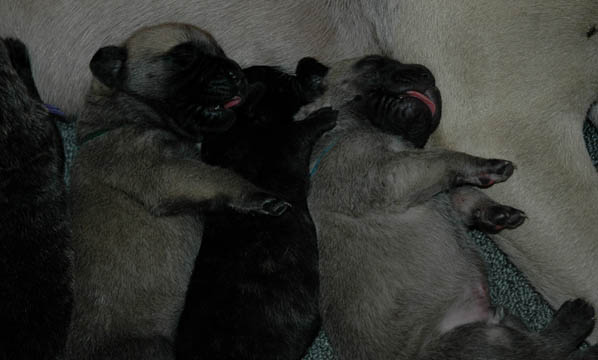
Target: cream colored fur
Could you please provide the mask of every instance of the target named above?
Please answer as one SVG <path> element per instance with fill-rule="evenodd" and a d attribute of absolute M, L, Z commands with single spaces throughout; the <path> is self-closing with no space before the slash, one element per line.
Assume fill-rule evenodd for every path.
<path fill-rule="evenodd" d="M 97 1 L 93 0 L 10 0 L 0 2 L 0 34 L 18 36 L 31 48 L 35 74 L 42 97 L 71 112 L 78 109 L 90 77 L 87 65 L 99 46 L 119 42 L 137 27 L 168 21 L 192 22 L 211 32 L 231 57 L 245 64 L 259 63 L 293 65 L 301 56 L 312 55 L 326 62 L 381 51 L 404 61 L 423 63 L 434 72 L 444 100 L 443 118 L 432 142 L 436 145 L 480 156 L 510 159 L 518 165 L 518 170 L 508 183 L 495 186 L 489 192 L 495 198 L 527 212 L 530 221 L 518 229 L 494 238 L 500 246 L 529 278 L 534 286 L 555 306 L 572 297 L 583 297 L 598 305 L 598 211 L 598 176 L 590 161 L 582 137 L 582 126 L 590 104 L 598 99 L 598 35 L 588 38 L 586 34 L 598 21 L 598 1 L 594 0 L 498 0 L 404 0 L 353 1 L 291 0 L 175 0 L 149 3 L 138 0 Z"/>

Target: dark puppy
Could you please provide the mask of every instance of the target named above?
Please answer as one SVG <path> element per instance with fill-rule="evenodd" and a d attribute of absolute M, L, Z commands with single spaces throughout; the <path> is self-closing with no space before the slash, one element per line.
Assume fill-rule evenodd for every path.
<path fill-rule="evenodd" d="M 64 168 L 64 155 L 61 139 L 55 124 L 55 115 L 50 114 L 41 101 L 32 78 L 29 57 L 25 45 L 17 40 L 0 38 L 0 215 L 0 273 L 2 277 L 0 286 L 0 360 L 56 359 L 64 350 L 72 306 L 71 273 L 70 226 L 65 195 Z"/>
<path fill-rule="evenodd" d="M 206 216 L 202 247 L 197 259 L 180 324 L 177 340 L 177 354 L 179 359 L 301 359 L 320 328 L 318 254 L 315 230 L 306 202 L 309 185 L 309 160 L 314 143 L 326 131 L 334 126 L 337 113 L 329 108 L 318 110 L 300 122 L 293 122 L 293 115 L 297 110 L 323 90 L 321 82 L 327 68 L 311 59 L 304 59 L 298 65 L 295 77 L 267 67 L 253 67 L 245 71 L 249 79 L 265 84 L 264 97 L 240 112 L 250 113 L 241 119 L 227 133 L 207 136 L 202 145 L 202 158 L 208 163 L 233 169 L 248 180 L 276 194 L 292 205 L 281 217 L 244 215 L 229 211 Z"/>
<path fill-rule="evenodd" d="M 226 56 L 210 34 L 198 28 L 183 24 L 165 24 L 141 29 L 120 46 L 108 46 L 99 50 L 89 64 L 95 78 L 78 123 L 79 152 L 74 165 L 71 185 L 73 206 L 73 241 L 75 253 L 75 309 L 68 343 L 69 359 L 174 359 L 173 340 L 195 259 L 201 243 L 203 212 L 225 206 L 239 211 L 278 215 L 288 206 L 229 170 L 207 165 L 201 161 L 198 144 L 204 132 L 227 130 L 237 118 L 232 109 L 243 101 L 247 94 L 247 83 L 240 67 Z"/>
<path fill-rule="evenodd" d="M 525 359 L 560 360 L 572 356 L 586 356 L 574 351 L 593 328 L 593 309 L 582 301 L 566 303 L 547 330 L 539 334 L 529 332 L 490 307 L 485 268 L 478 252 L 467 235 L 468 226 L 493 233 L 520 226 L 526 218 L 521 211 L 496 202 L 474 187 L 487 187 L 506 180 L 513 174 L 514 166 L 509 161 L 483 158 L 446 150 L 422 148 L 438 124 L 440 97 L 432 74 L 420 65 L 407 65 L 383 56 L 369 56 L 334 65 L 327 79 L 328 90 L 323 98 L 339 108 L 338 126 L 317 142 L 313 157 L 320 165 L 312 180 L 309 204 L 317 229 L 320 254 L 321 307 L 324 328 L 340 359 L 356 360 L 447 359 Z M 321 106 L 318 99 L 311 107 Z"/>

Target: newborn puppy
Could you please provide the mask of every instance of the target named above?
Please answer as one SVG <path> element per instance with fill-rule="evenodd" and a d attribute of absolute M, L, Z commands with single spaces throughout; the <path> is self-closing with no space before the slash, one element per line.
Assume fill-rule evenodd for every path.
<path fill-rule="evenodd" d="M 64 153 L 60 135 L 54 121 L 55 115 L 50 114 L 39 97 L 32 76 L 28 52 L 24 44 L 17 40 L 0 38 L 0 203 L 0 273 L 3 277 L 0 286 L 0 360 L 56 359 L 64 350 L 72 306 L 71 271 L 72 254 L 70 248 L 71 233 L 65 193 L 64 170 Z"/>
<path fill-rule="evenodd" d="M 227 57 L 210 34 L 193 26 L 182 24 L 164 24 L 139 30 L 121 45 L 101 48 L 91 60 L 90 67 L 95 78 L 78 121 L 79 152 L 73 167 L 72 181 L 75 305 L 68 345 L 68 359 L 175 359 L 173 341 L 194 261 L 200 246 L 203 228 L 202 213 L 227 206 L 241 212 L 280 215 L 288 204 L 263 191 L 229 170 L 208 165 L 202 162 L 197 144 L 204 133 L 222 131 L 231 127 L 236 118 L 233 108 L 243 102 L 247 94 L 247 83 L 240 67 Z"/>
<path fill-rule="evenodd" d="M 504 160 L 479 158 L 467 154 L 437 149 L 423 150 L 423 146 L 438 124 L 441 104 L 433 75 L 421 65 L 406 65 L 382 56 L 370 56 L 339 64 L 332 68 L 327 79 L 329 90 L 321 100 L 339 108 L 339 125 L 317 143 L 312 157 L 317 166 L 308 203 L 318 232 L 321 279 L 321 305 L 324 328 L 340 359 L 565 359 L 593 328 L 593 309 L 583 301 L 566 303 L 548 329 L 540 334 L 534 334 L 513 325 L 491 310 L 487 290 L 487 280 L 482 261 L 466 232 L 471 227 L 494 233 L 520 226 L 526 218 L 521 211 L 497 203 L 473 187 L 485 187 L 507 180 L 515 170 L 513 164 Z M 319 100 L 308 107 L 321 106 Z"/>
<path fill-rule="evenodd" d="M 208 163 L 232 169 L 248 180 L 275 194 L 290 204 L 291 208 L 279 217 L 258 216 L 238 213 L 230 210 L 206 215 L 202 244 L 191 280 L 177 335 L 177 354 L 179 359 L 301 359 L 320 329 L 318 255 L 315 229 L 307 207 L 307 194 L 309 186 L 309 161 L 313 145 L 320 136 L 335 125 L 337 113 L 329 108 L 319 109 L 300 122 L 293 122 L 293 115 L 300 107 L 322 91 L 321 79 L 328 69 L 312 59 L 302 59 L 294 77 L 274 68 L 255 67 L 244 70 L 249 80 L 262 82 L 254 86 L 264 95 L 238 112 L 242 114 L 232 129 L 224 133 L 206 135 L 202 147 L 202 159 Z"/>

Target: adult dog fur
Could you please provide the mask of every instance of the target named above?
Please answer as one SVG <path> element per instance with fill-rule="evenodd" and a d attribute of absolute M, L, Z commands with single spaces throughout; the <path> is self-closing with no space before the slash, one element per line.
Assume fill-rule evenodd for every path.
<path fill-rule="evenodd" d="M 480 256 L 467 236 L 467 226 L 495 233 L 506 228 L 512 229 L 522 225 L 524 217 L 520 211 L 497 203 L 469 185 L 486 187 L 505 180 L 513 174 L 513 165 L 508 161 L 475 157 L 464 153 L 435 149 L 421 149 L 438 122 L 428 120 L 439 112 L 440 103 L 433 76 L 426 69 L 416 65 L 407 65 L 379 56 L 369 56 L 332 67 L 328 80 L 330 103 L 339 109 L 339 125 L 317 143 L 311 160 L 319 165 L 312 181 L 309 205 L 317 229 L 320 254 L 321 305 L 324 328 L 340 359 L 370 359 L 391 360 L 414 359 L 509 359 L 565 359 L 572 353 L 583 356 L 575 350 L 594 327 L 592 307 L 580 300 L 564 304 L 547 328 L 539 334 L 530 332 L 513 319 L 497 316 L 491 311 L 485 271 Z M 411 129 L 427 121 L 432 126 Z M 310 108 L 321 106 L 318 99 Z"/>
<path fill-rule="evenodd" d="M 67 205 L 64 175 L 64 154 L 61 138 L 55 123 L 55 115 L 50 114 L 39 97 L 32 77 L 27 49 L 19 40 L 0 38 L 0 268 L 0 332 L 0 360 L 53 360 L 62 354 L 66 341 L 72 306 L 71 270 L 72 254 L 70 248 L 71 233 Z"/>
<path fill-rule="evenodd" d="M 240 67 L 225 56 L 210 34 L 190 25 L 166 24 L 137 30 L 122 46 L 109 46 L 98 50 L 90 65 L 95 77 L 82 113 L 78 120 L 78 138 L 81 145 L 72 172 L 71 192 L 73 207 L 73 247 L 75 252 L 74 283 L 75 306 L 67 347 L 69 359 L 174 359 L 173 339 L 196 255 L 200 247 L 202 232 L 202 211 L 226 205 L 241 211 L 255 211 L 267 214 L 279 214 L 287 204 L 274 199 L 231 171 L 201 163 L 197 142 L 204 131 L 223 130 L 231 126 L 236 116 L 230 107 L 239 104 L 247 94 L 247 83 Z"/>
<path fill-rule="evenodd" d="M 483 0 L 473 3 L 463 0 L 455 1 L 357 0 L 349 2 L 338 0 L 275 1 L 211 0 L 202 1 L 176 0 L 161 3 L 121 0 L 102 2 L 92 0 L 44 2 L 25 0 L 0 2 L 0 33 L 18 35 L 31 45 L 35 56 L 35 70 L 43 96 L 72 112 L 80 109 L 89 60 L 99 46 L 119 41 L 138 26 L 165 21 L 185 21 L 202 24 L 215 33 L 229 54 L 244 65 L 256 63 L 285 64 L 289 69 L 301 56 L 312 55 L 325 62 L 372 53 L 383 53 L 402 60 L 424 64 L 432 70 L 444 95 L 444 120 L 431 140 L 436 145 L 481 156 L 496 156 L 510 159 L 519 165 L 519 170 L 507 184 L 489 190 L 491 194 L 525 211 L 531 219 L 524 226 L 493 238 L 554 307 L 568 298 L 579 296 L 598 304 L 598 294 L 593 279 L 598 270 L 598 248 L 595 244 L 598 227 L 594 211 L 598 197 L 598 178 L 587 154 L 582 135 L 582 127 L 589 105 L 598 98 L 598 36 L 590 30 L 598 24 L 598 3 L 594 0 L 567 1 L 557 0 L 505 1 Z"/>

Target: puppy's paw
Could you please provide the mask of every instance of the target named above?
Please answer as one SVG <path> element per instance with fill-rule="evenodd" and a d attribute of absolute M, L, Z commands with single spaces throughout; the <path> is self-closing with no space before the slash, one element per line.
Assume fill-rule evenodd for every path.
<path fill-rule="evenodd" d="M 258 193 L 254 193 L 243 198 L 237 202 L 233 202 L 229 205 L 237 211 L 243 213 L 248 213 L 261 214 L 273 216 L 281 216 L 287 209 L 291 207 L 291 204 L 285 201 L 279 199 L 270 194 L 259 192 Z"/>
<path fill-rule="evenodd" d="M 506 228 L 511 229 L 518 227 L 525 221 L 526 217 L 525 213 L 517 209 L 508 206 L 500 205 L 491 205 L 489 206 L 480 208 L 473 210 L 473 217 L 474 227 L 482 231 L 489 233 L 496 233 Z"/>
<path fill-rule="evenodd" d="M 549 334 L 549 336 L 557 338 L 569 344 L 572 348 L 576 348 L 590 333 L 594 326 L 595 321 L 594 317 L 595 313 L 593 306 L 581 299 L 576 299 L 567 301 L 558 309 L 553 319 L 544 331 Z"/>
<path fill-rule="evenodd" d="M 515 168 L 514 164 L 510 161 L 497 159 L 489 159 L 484 161 L 476 168 L 472 174 L 465 175 L 461 174 L 457 175 L 455 181 L 457 185 L 463 185 L 465 184 L 478 186 L 484 188 L 492 186 L 493 184 L 506 181 L 513 173 Z"/>

